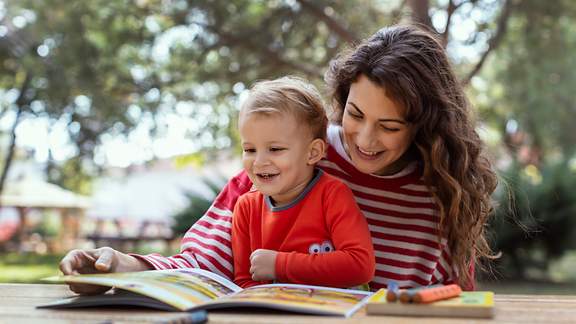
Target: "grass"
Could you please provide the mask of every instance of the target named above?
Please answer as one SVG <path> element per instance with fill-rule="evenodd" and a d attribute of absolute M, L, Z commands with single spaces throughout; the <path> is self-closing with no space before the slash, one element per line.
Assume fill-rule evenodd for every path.
<path fill-rule="evenodd" d="M 61 274 L 59 270 L 58 265 L 64 254 L 54 254 L 42 255 L 31 253 L 0 253 L 0 283 L 44 283 L 40 279 L 47 277 Z M 134 253 L 145 254 L 160 251 L 167 248 L 161 245 L 156 246 L 152 244 L 145 247 L 137 249 Z M 176 250 L 166 250 L 166 255 L 176 254 Z"/>
<path fill-rule="evenodd" d="M 58 264 L 63 255 L 46 255 L 9 253 L 0 255 L 0 282 L 5 283 L 41 283 L 41 278 L 60 274 L 59 273 Z"/>

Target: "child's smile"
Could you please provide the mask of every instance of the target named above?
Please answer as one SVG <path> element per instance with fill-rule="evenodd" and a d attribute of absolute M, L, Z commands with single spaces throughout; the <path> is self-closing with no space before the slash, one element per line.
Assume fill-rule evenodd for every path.
<path fill-rule="evenodd" d="M 259 182 L 266 184 L 270 184 L 271 183 L 276 179 L 277 179 L 280 174 L 278 173 L 255 173 L 256 177 L 257 177 Z"/>

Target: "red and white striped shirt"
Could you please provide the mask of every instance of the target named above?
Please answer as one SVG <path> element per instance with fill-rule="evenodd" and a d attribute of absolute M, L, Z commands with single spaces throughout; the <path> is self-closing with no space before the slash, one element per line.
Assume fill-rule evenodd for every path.
<path fill-rule="evenodd" d="M 389 280 L 394 280 L 403 288 L 414 287 L 439 283 L 451 283 L 455 281 L 455 272 L 451 264 L 446 238 L 439 240 L 438 233 L 439 221 L 438 208 L 430 192 L 421 179 L 421 172 L 416 163 L 410 165 L 400 172 L 391 176 L 378 176 L 362 173 L 353 166 L 344 150 L 338 127 L 330 126 L 328 130 L 328 148 L 327 157 L 317 164 L 322 169 L 345 182 L 352 191 L 359 206 L 368 222 L 374 246 L 376 265 L 375 277 L 370 284 L 371 290 L 386 287 Z M 204 216 L 190 228 L 182 240 L 180 253 L 170 257 L 153 254 L 143 256 L 131 254 L 147 262 L 156 269 L 197 267 L 217 273 L 233 280 L 233 265 L 230 236 L 232 211 L 239 196 L 249 191 L 252 184 L 246 173 L 243 171 L 228 182 Z"/>

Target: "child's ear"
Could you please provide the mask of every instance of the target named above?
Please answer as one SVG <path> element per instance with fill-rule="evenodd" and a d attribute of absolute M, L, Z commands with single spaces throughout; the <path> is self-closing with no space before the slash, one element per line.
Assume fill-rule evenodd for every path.
<path fill-rule="evenodd" d="M 325 141 L 319 138 L 315 138 L 310 144 L 309 154 L 308 161 L 307 165 L 313 165 L 320 161 L 324 156 L 325 155 L 326 143 Z"/>

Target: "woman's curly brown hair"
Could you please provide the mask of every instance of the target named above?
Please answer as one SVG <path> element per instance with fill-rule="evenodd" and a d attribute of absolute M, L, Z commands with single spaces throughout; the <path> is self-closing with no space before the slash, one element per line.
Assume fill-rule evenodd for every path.
<path fill-rule="evenodd" d="M 470 272 L 479 257 L 494 258 L 493 253 L 485 237 L 485 225 L 493 210 L 490 196 L 497 186 L 497 178 L 490 162 L 483 154 L 483 144 L 476 131 L 470 105 L 452 69 L 442 45 L 434 35 L 415 26 L 401 25 L 382 29 L 350 51 L 333 60 L 326 74 L 326 80 L 333 99 L 331 121 L 340 125 L 351 84 L 362 74 L 385 88 L 388 95 L 406 109 L 405 118 L 416 130 L 413 147 L 417 151 L 423 167 L 423 179 L 435 198 L 439 207 L 441 233 L 447 237 L 453 263 L 457 270 L 459 283 L 468 287 L 473 279 Z"/>

